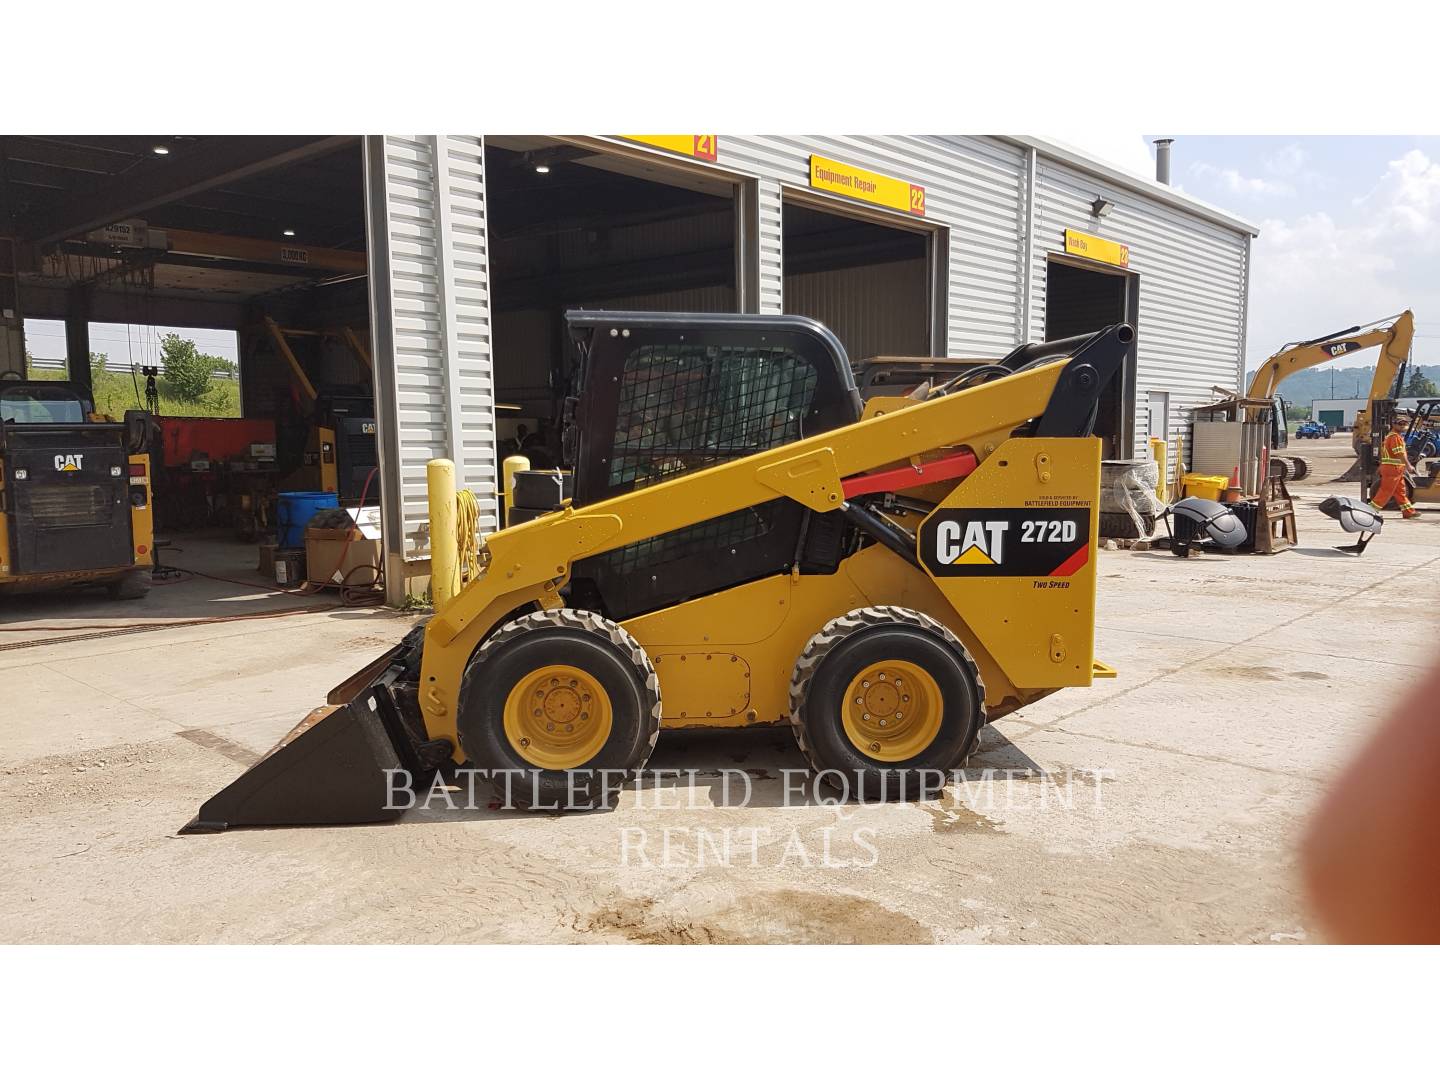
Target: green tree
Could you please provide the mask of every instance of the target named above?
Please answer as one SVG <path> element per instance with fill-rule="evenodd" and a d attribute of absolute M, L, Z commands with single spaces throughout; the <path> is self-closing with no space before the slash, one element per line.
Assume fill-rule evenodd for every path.
<path fill-rule="evenodd" d="M 1440 390 L 1432 380 L 1419 371 L 1415 371 L 1411 374 L 1404 387 L 1401 396 L 1421 398 L 1429 398 L 1440 397 Z"/>
<path fill-rule="evenodd" d="M 89 359 L 92 386 L 97 385 L 106 371 L 109 354 L 90 352 Z"/>
<path fill-rule="evenodd" d="M 191 403 L 199 403 L 203 401 L 210 387 L 210 381 L 219 358 L 200 353 L 192 340 L 182 338 L 177 334 L 171 333 L 162 338 L 161 349 L 163 380 L 167 392 L 178 400 Z"/>

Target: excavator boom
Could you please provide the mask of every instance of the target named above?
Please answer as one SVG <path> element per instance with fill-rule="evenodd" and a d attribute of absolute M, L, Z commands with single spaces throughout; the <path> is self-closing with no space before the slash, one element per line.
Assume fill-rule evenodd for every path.
<path fill-rule="evenodd" d="M 1252 399 L 1273 399 L 1281 382 L 1290 375 L 1370 347 L 1381 346 L 1381 351 L 1370 391 L 1370 400 L 1387 396 L 1409 354 L 1414 332 L 1413 313 L 1408 309 L 1395 317 L 1364 327 L 1357 326 L 1320 338 L 1289 344 L 1267 359 L 1254 375 L 1247 396 Z"/>

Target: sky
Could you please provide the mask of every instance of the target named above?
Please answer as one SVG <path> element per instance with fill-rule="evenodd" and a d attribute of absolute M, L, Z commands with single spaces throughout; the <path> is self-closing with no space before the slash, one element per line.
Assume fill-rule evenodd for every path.
<path fill-rule="evenodd" d="M 1172 151 L 1172 183 L 1189 194 L 1256 224 L 1247 347 L 1247 367 L 1253 368 L 1287 342 L 1315 337 L 1393 315 L 1409 307 L 1416 312 L 1417 333 L 1413 352 L 1416 363 L 1440 363 L 1440 323 L 1427 323 L 1427 313 L 1440 311 L 1440 138 L 1385 136 L 1176 136 Z M 1120 134 L 1058 139 L 1143 176 L 1154 177 L 1152 136 Z M 1336 361 L 1336 367 L 1373 365 L 1374 349 Z"/>

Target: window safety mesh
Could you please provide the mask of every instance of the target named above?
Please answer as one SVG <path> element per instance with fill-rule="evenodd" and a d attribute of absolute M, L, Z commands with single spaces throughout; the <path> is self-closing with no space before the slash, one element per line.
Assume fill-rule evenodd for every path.
<path fill-rule="evenodd" d="M 619 393 L 617 426 L 609 472 L 610 488 L 640 487 L 672 476 L 731 460 L 802 438 L 803 420 L 815 392 L 816 372 L 812 365 L 785 347 L 759 348 L 748 346 L 692 346 L 672 344 L 637 348 L 626 360 Z"/>
<path fill-rule="evenodd" d="M 804 418 L 812 406 L 817 378 L 813 365 L 786 347 L 716 346 L 669 344 L 638 347 L 626 360 L 619 390 L 616 431 L 608 477 L 612 491 L 639 487 L 795 441 L 804 436 Z M 606 558 L 612 571 L 627 575 L 655 565 L 707 554 L 724 559 L 736 544 L 765 535 L 775 512 L 774 504 L 762 504 L 705 521 L 615 551 Z"/>

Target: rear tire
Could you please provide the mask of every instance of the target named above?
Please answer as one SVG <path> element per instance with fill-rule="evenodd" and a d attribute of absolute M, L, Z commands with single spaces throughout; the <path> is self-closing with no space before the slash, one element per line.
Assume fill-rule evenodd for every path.
<path fill-rule="evenodd" d="M 648 760 L 659 735 L 661 709 L 658 677 L 642 646 L 617 623 L 586 610 L 563 609 L 530 613 L 503 625 L 474 654 L 462 679 L 457 720 L 458 739 L 469 765 L 483 772 L 502 802 L 524 809 L 587 810 L 610 806 L 616 793 Z"/>
<path fill-rule="evenodd" d="M 974 660 L 956 636 L 933 618 L 911 609 L 885 606 L 856 609 L 831 621 L 810 640 L 795 667 L 790 688 L 790 720 L 802 752 L 819 777 L 848 794 L 858 793 L 865 800 L 927 797 L 945 785 L 949 772 L 962 766 L 976 744 L 985 719 L 984 686 Z"/>
<path fill-rule="evenodd" d="M 143 599 L 151 589 L 152 577 L 150 568 L 131 570 L 120 578 L 107 584 L 107 592 L 111 600 L 134 600 Z"/>

